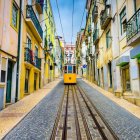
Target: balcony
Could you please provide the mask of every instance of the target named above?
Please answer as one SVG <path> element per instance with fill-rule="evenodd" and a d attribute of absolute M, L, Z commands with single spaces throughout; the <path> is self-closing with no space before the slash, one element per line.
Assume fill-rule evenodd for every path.
<path fill-rule="evenodd" d="M 91 25 L 89 25 L 88 28 L 88 34 L 91 35 L 92 31 Z"/>
<path fill-rule="evenodd" d="M 36 68 L 41 69 L 41 59 L 36 56 L 33 58 L 35 59 L 34 62 L 35 67 L 38 67 Z"/>
<path fill-rule="evenodd" d="M 39 20 L 38 20 L 34 11 L 32 7 L 33 6 L 27 5 L 26 8 L 26 21 L 27 23 L 34 35 L 40 43 L 42 43 L 43 35 L 43 31 L 40 25 Z"/>
<path fill-rule="evenodd" d="M 39 14 L 42 14 L 43 13 L 44 1 L 45 0 L 36 0 L 36 8 Z"/>
<path fill-rule="evenodd" d="M 103 30 L 107 27 L 111 20 L 111 5 L 106 5 L 105 9 L 101 11 L 100 18 L 101 29 Z"/>
<path fill-rule="evenodd" d="M 24 60 L 29 63 L 33 65 L 39 69 L 41 69 L 41 59 L 36 56 L 34 56 L 34 54 L 32 50 L 28 48 L 25 48 Z"/>
<path fill-rule="evenodd" d="M 127 23 L 127 44 L 131 46 L 136 44 L 136 43 L 140 42 L 139 40 L 140 38 L 140 10 L 139 8 L 136 12 L 130 19 Z"/>
<path fill-rule="evenodd" d="M 98 6 L 95 5 L 93 10 L 92 13 L 92 21 L 95 22 L 96 18 L 97 20 L 98 14 Z"/>
<path fill-rule="evenodd" d="M 34 55 L 32 50 L 28 48 L 25 48 L 24 60 L 29 63 L 34 65 Z"/>
<path fill-rule="evenodd" d="M 93 44 L 96 45 L 98 43 L 99 39 L 99 29 L 95 29 L 93 35 Z"/>

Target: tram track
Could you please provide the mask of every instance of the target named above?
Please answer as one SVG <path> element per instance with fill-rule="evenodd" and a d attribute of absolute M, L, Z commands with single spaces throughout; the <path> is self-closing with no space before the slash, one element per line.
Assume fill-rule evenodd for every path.
<path fill-rule="evenodd" d="M 93 104 L 90 99 L 82 88 L 78 85 L 66 85 L 65 88 L 64 95 L 59 107 L 58 112 L 58 113 L 54 126 L 52 134 L 50 139 L 53 140 L 58 140 L 60 139 L 65 140 L 69 139 L 80 140 L 92 140 L 96 139 L 101 140 L 115 140 L 119 139 L 117 137 L 105 121 Z"/>

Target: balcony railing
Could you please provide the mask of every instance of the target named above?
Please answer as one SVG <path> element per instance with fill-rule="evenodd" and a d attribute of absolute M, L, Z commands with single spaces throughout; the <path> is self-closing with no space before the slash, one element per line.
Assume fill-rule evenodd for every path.
<path fill-rule="evenodd" d="M 38 67 L 36 68 L 41 69 L 41 59 L 36 56 L 35 57 L 35 62 L 34 60 L 35 67 Z"/>
<path fill-rule="evenodd" d="M 36 56 L 35 57 L 33 51 L 29 48 L 25 48 L 24 60 L 29 63 L 33 65 L 39 69 L 41 69 L 41 59 Z"/>
<path fill-rule="evenodd" d="M 98 43 L 97 42 L 99 41 L 99 29 L 95 29 L 93 35 L 93 41 L 94 45 Z"/>
<path fill-rule="evenodd" d="M 111 5 L 106 5 L 105 9 L 101 11 L 100 17 L 101 29 L 103 29 L 104 30 L 107 26 L 109 23 L 111 19 Z"/>
<path fill-rule="evenodd" d="M 39 14 L 42 14 L 43 13 L 44 1 L 45 0 L 36 0 L 36 9 L 37 9 Z"/>
<path fill-rule="evenodd" d="M 29 63 L 34 65 L 34 56 L 33 51 L 29 48 L 25 48 L 25 55 L 24 53 L 25 57 L 24 55 L 25 61 L 29 62 Z"/>
<path fill-rule="evenodd" d="M 34 11 L 31 5 L 27 5 L 26 8 L 27 8 L 26 11 L 26 18 L 27 18 L 31 19 L 33 23 L 41 38 L 43 38 L 43 31 L 40 25 L 39 20 L 38 20 Z"/>
<path fill-rule="evenodd" d="M 93 23 L 95 21 L 98 16 L 98 6 L 95 5 L 93 10 L 92 13 L 92 17 Z"/>
<path fill-rule="evenodd" d="M 92 30 L 91 25 L 89 25 L 88 28 L 88 34 L 91 34 Z"/>
<path fill-rule="evenodd" d="M 127 23 L 127 42 L 134 37 L 140 32 L 140 10 L 139 8 L 136 12 L 130 19 Z M 140 38 L 140 35 L 138 38 L 132 40 L 134 41 L 132 43 Z"/>

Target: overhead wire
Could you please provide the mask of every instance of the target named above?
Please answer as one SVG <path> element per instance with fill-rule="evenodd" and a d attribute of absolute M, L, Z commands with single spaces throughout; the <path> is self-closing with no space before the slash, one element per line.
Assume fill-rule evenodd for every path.
<path fill-rule="evenodd" d="M 86 10 L 85 9 L 86 9 L 85 7 L 87 6 L 84 7 L 84 10 L 82 15 L 82 20 L 81 20 L 80 29 L 79 29 L 80 32 L 83 23 L 85 12 Z M 86 5 L 86 4 L 85 4 Z"/>
<path fill-rule="evenodd" d="M 61 17 L 59 8 L 58 1 L 56 0 L 56 2 L 58 13 L 60 22 L 62 33 L 64 41 L 65 41 L 65 37 L 64 33 L 63 28 Z"/>
<path fill-rule="evenodd" d="M 73 38 L 73 28 L 74 16 L 74 0 L 73 0 L 73 4 L 72 15 L 72 33 L 71 40 L 71 44 L 72 46 Z"/>

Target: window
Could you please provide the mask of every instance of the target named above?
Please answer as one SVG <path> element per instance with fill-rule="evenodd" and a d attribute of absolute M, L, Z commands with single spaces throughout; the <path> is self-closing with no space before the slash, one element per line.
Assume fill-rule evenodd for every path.
<path fill-rule="evenodd" d="M 67 73 L 67 66 L 65 66 L 64 69 L 64 73 Z"/>
<path fill-rule="evenodd" d="M 31 40 L 27 35 L 27 48 L 31 49 Z"/>
<path fill-rule="evenodd" d="M 72 66 L 68 66 L 68 73 L 72 73 Z"/>
<path fill-rule="evenodd" d="M 73 73 L 76 73 L 76 66 L 73 66 Z"/>
<path fill-rule="evenodd" d="M 106 34 L 106 46 L 108 49 L 111 45 L 111 34 L 110 29 Z"/>
<path fill-rule="evenodd" d="M 38 57 L 38 47 L 36 45 L 35 50 L 35 56 Z"/>
<path fill-rule="evenodd" d="M 1 71 L 1 82 L 5 82 L 6 78 L 6 61 L 8 61 L 4 58 L 2 58 Z"/>
<path fill-rule="evenodd" d="M 121 28 L 120 26 L 121 30 L 121 34 L 122 36 L 125 32 L 126 34 L 126 25 L 127 21 L 126 16 L 126 7 L 124 7 L 120 14 L 120 24 Z"/>
<path fill-rule="evenodd" d="M 18 18 L 18 9 L 15 4 L 16 3 L 13 3 L 12 10 L 12 25 L 16 28 L 17 28 Z"/>

